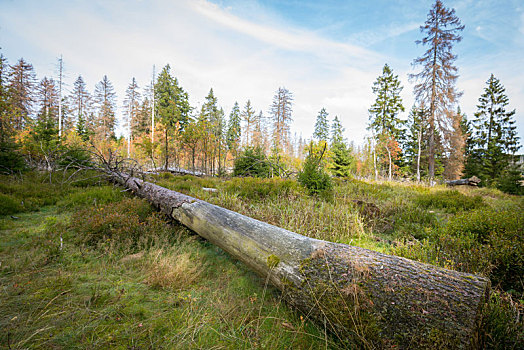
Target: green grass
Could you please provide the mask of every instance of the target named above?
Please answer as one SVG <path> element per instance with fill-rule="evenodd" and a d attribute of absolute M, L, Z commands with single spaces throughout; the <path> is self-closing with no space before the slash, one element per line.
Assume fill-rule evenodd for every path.
<path fill-rule="evenodd" d="M 171 348 L 175 349 L 214 348 L 240 349 L 247 348 L 281 349 L 286 348 L 310 349 L 343 347 L 338 342 L 325 335 L 323 329 L 302 318 L 283 303 L 280 294 L 239 262 L 178 225 L 170 225 L 144 201 L 122 195 L 115 199 L 112 186 L 102 186 L 75 193 L 66 198 L 67 206 L 45 206 L 34 212 L 18 214 L 18 220 L 4 215 L 0 220 L 0 281 L 2 296 L 0 307 L 0 348 L 100 348 Z"/>
<path fill-rule="evenodd" d="M 170 224 L 145 201 L 131 197 L 119 188 L 90 179 L 70 185 L 49 184 L 48 177 L 30 174 L 21 178 L 0 177 L 0 279 L 0 348 L 159 348 L 294 349 L 345 348 L 353 346 L 350 341 L 337 339 L 289 308 L 282 300 L 280 293 L 229 255 L 176 224 Z M 522 222 L 524 202 L 521 198 L 502 194 L 498 191 L 466 188 L 452 191 L 443 187 L 430 188 L 412 185 L 355 181 L 335 181 L 331 197 L 312 197 L 293 180 L 267 179 L 229 179 L 182 177 L 162 174 L 156 177 L 157 183 L 272 224 L 315 238 L 356 245 L 445 267 L 490 276 L 496 289 L 484 314 L 485 348 L 517 348 L 523 339 L 524 298 L 522 292 L 523 243 Z M 217 188 L 217 192 L 204 191 L 204 187 Z"/>

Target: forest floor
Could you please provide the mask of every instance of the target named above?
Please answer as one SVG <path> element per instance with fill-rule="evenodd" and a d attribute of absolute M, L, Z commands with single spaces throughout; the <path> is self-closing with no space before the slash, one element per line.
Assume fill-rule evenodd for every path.
<path fill-rule="evenodd" d="M 133 198 L 122 189 L 94 179 L 60 185 L 61 176 L 50 179 L 46 174 L 29 173 L 18 177 L 0 176 L 0 349 L 37 348 L 69 349 L 73 348 L 172 349 L 286 349 L 340 349 L 359 344 L 347 339 L 337 339 L 286 305 L 277 291 L 239 262 L 176 223 L 169 223 L 144 200 Z M 321 197 L 310 197 L 294 180 L 238 178 L 222 179 L 163 174 L 154 178 L 158 184 L 310 237 L 354 245 L 458 270 L 489 276 L 494 289 L 484 315 L 483 329 L 485 348 L 516 349 L 524 343 L 524 198 L 506 195 L 492 189 L 429 187 L 410 184 L 366 182 L 353 180 L 337 181 L 332 192 Z M 203 190 L 212 187 L 216 192 Z"/>

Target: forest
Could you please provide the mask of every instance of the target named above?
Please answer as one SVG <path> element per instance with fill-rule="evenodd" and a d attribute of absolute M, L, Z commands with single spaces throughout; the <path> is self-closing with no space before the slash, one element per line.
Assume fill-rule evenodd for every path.
<path fill-rule="evenodd" d="M 345 130 L 353 121 L 319 109 L 312 136 L 304 137 L 293 130 L 294 92 L 277 86 L 270 106 L 254 106 L 250 100 L 235 102 L 231 111 L 224 111 L 212 87 L 200 106 L 191 106 L 188 94 L 170 63 L 152 72 L 150 81 L 140 83 L 132 76 L 124 96 L 118 98 L 107 74 L 90 90 L 80 73 L 67 90 L 63 67 L 68 58 L 58 57 L 56 77 L 38 77 L 31 63 L 22 58 L 14 61 L 0 53 L 0 281 L 3 296 L 0 305 L 0 349 L 47 348 L 92 348 L 321 349 L 459 348 L 520 349 L 524 343 L 524 169 L 516 121 L 519 112 L 512 108 L 504 84 L 493 74 L 487 77 L 473 117 L 462 112 L 454 45 L 462 40 L 463 25 L 453 9 L 436 0 L 420 28 L 420 56 L 413 59 L 414 105 L 406 106 L 400 94 L 405 87 L 387 62 L 371 87 L 375 102 L 368 107 L 367 124 L 368 136 L 362 142 L 345 138 Z M 439 273 L 455 288 L 454 275 L 488 284 L 489 290 L 474 312 L 474 324 L 462 339 L 443 323 L 456 322 L 466 301 L 448 305 L 451 322 L 442 310 L 424 307 L 401 314 L 376 312 L 383 301 L 372 292 L 375 270 L 370 271 L 357 261 L 350 264 L 355 270 L 350 285 L 337 285 L 330 271 L 326 286 L 298 301 L 291 281 L 275 276 L 285 261 L 273 253 L 263 259 L 269 272 L 261 273 L 248 262 L 199 232 L 201 218 L 185 219 L 191 204 L 204 202 L 257 220 L 334 247 L 358 247 L 396 265 L 423 266 L 418 273 Z M 189 196 L 186 203 L 165 209 L 152 196 L 162 190 Z M 409 295 L 388 285 L 385 309 L 397 310 Z M 296 270 L 310 273 L 317 258 L 312 252 Z M 414 312 L 429 325 L 409 324 Z M 452 186 L 458 179 L 474 179 L 472 185 Z M 340 309 L 344 317 L 329 316 L 332 309 Z M 250 255 L 257 249 L 241 241 Z M 202 216 L 223 212 L 211 210 Z"/>

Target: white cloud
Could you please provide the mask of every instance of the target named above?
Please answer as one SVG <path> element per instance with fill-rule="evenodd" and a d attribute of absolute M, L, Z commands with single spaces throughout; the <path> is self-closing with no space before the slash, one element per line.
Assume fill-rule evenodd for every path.
<path fill-rule="evenodd" d="M 0 3 L 0 17 L 3 53 L 12 61 L 22 56 L 34 64 L 40 78 L 54 74 L 55 58 L 62 53 L 71 85 L 78 74 L 82 74 L 92 91 L 96 82 L 106 73 L 113 83 L 121 103 L 126 88 L 132 77 L 136 77 L 141 87 L 149 85 L 153 63 L 158 71 L 168 63 L 184 88 L 189 92 L 192 105 L 198 106 L 212 87 L 227 115 L 236 100 L 242 107 L 249 98 L 257 110 L 261 110 L 266 114 L 275 90 L 280 86 L 284 86 L 294 93 L 294 124 L 292 128 L 305 137 L 311 136 L 317 112 L 324 106 L 332 116 L 338 115 L 347 131 L 345 136 L 359 144 L 366 133 L 367 110 L 373 102 L 372 83 L 380 73 L 386 58 L 360 45 L 354 45 L 333 40 L 316 32 L 289 25 L 279 18 L 272 21 L 268 12 L 257 17 L 256 12 L 249 19 L 236 15 L 232 9 L 224 8 L 202 0 L 194 1 L 188 0 L 170 1 L 166 0 L 130 2 L 125 0 L 81 2 L 36 2 L 21 0 L 17 2 Z M 489 74 L 490 67 L 472 67 L 460 72 L 465 75 L 459 79 L 459 87 L 465 91 L 462 101 L 469 106 L 465 110 L 472 116 L 478 94 Z M 385 26 L 381 29 L 359 34 L 369 42 L 399 35 L 416 28 L 419 24 L 410 23 L 403 25 Z M 524 111 L 524 106 L 517 105 L 524 95 L 519 74 L 501 74 L 501 81 L 515 94 L 509 97 L 517 110 Z M 412 102 L 412 86 L 407 81 L 410 59 L 403 65 L 395 64 L 394 68 L 405 87 L 403 92 L 404 104 L 408 110 Z"/>

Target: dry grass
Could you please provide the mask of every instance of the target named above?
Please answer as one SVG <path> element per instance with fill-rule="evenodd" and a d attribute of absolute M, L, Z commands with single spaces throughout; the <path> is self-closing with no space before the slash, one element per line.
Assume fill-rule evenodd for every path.
<path fill-rule="evenodd" d="M 144 272 L 146 276 L 145 283 L 150 286 L 157 288 L 173 290 L 183 290 L 188 288 L 199 280 L 203 269 L 203 265 L 198 259 L 192 258 L 190 253 L 186 252 L 180 253 L 173 249 L 168 250 L 163 248 L 150 251 L 146 259 L 144 266 Z"/>

